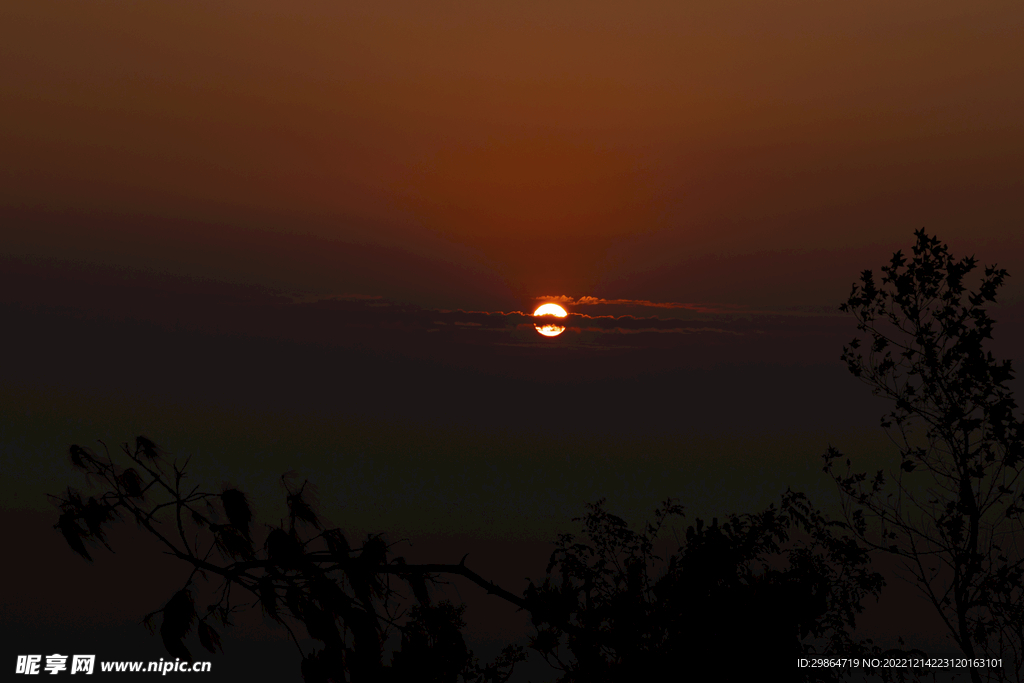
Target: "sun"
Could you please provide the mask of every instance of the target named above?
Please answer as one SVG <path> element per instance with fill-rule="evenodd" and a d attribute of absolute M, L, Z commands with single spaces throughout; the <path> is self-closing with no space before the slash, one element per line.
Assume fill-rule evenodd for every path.
<path fill-rule="evenodd" d="M 552 303 L 546 303 L 537 308 L 533 314 L 535 317 L 556 318 L 563 318 L 568 315 L 567 311 L 559 305 Z M 564 332 L 566 328 L 564 326 L 545 321 L 546 322 L 535 324 L 535 329 L 544 336 L 549 337 L 554 337 L 559 335 Z"/>
<path fill-rule="evenodd" d="M 549 337 L 554 337 L 559 335 L 565 331 L 565 327 L 556 325 L 535 325 L 535 329 L 542 335 Z"/>
<path fill-rule="evenodd" d="M 549 315 L 557 317 L 565 317 L 568 315 L 566 310 L 557 304 L 551 303 L 545 303 L 536 309 L 533 315 L 536 316 L 542 316 Z"/>

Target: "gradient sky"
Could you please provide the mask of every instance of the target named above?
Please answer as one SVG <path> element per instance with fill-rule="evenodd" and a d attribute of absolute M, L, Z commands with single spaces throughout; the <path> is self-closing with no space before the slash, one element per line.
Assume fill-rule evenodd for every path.
<path fill-rule="evenodd" d="M 325 511 L 359 529 L 450 535 L 454 544 L 550 540 L 585 503 L 602 495 L 635 518 L 668 494 L 709 515 L 767 504 L 789 484 L 828 496 L 817 457 L 831 441 L 879 458 L 881 408 L 837 361 L 855 326 L 835 310 L 863 268 L 878 268 L 922 226 L 962 254 L 1009 269 L 993 351 L 1011 358 L 1024 342 L 1024 6 L 1019 2 L 497 2 L 373 3 L 155 0 L 77 3 L 14 0 L 0 6 L 0 318 L 5 356 L 0 421 L 5 508 L 39 529 L 40 556 L 64 558 L 43 492 L 59 490 L 74 477 L 64 460 L 68 443 L 149 435 L 177 453 L 197 453 L 198 474 L 242 483 L 273 511 L 276 475 L 294 467 L 319 482 Z M 570 330 L 554 340 L 537 336 L 527 314 L 544 299 L 566 302 Z M 9 614 L 31 614 L 24 604 L 9 604 Z"/>
<path fill-rule="evenodd" d="M 880 244 L 896 248 L 919 226 L 966 245 L 990 240 L 1016 264 L 1021 260 L 1019 239 L 1024 64 L 1019 51 L 1024 12 L 1016 2 L 889 2 L 385 3 L 304 2 L 300 8 L 265 2 L 32 3 L 4 3 L 0 33 L 3 175 L 0 192 L 4 208 L 30 213 L 35 235 L 22 235 L 7 249 L 164 269 L 336 294 L 357 286 L 454 308 L 476 298 L 564 294 L 658 299 L 760 301 L 780 297 L 830 305 L 835 297 L 784 274 L 774 287 L 750 287 L 780 271 L 769 257 L 735 270 L 730 259 L 774 253 L 793 255 L 784 266 Z M 448 274 L 388 284 L 332 271 L 328 259 L 308 265 L 315 239 L 414 253 Z M 390 253 L 376 255 L 387 282 Z"/>

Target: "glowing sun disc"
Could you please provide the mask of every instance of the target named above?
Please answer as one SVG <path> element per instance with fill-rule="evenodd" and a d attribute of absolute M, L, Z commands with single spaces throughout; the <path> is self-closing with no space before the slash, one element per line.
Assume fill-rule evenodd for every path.
<path fill-rule="evenodd" d="M 547 315 L 559 317 L 566 317 L 567 313 L 565 309 L 558 305 L 553 303 L 546 303 L 536 309 L 533 315 L 536 316 L 542 316 Z"/>
<path fill-rule="evenodd" d="M 545 303 L 536 309 L 533 315 L 536 317 L 557 318 L 563 318 L 568 315 L 565 309 L 558 305 L 553 303 Z M 536 330 L 541 334 L 548 337 L 555 337 L 566 331 L 564 326 L 546 322 L 535 324 Z"/>
<path fill-rule="evenodd" d="M 557 325 L 549 324 L 547 325 L 535 325 L 536 330 L 541 334 L 545 336 L 552 337 L 560 335 L 561 333 L 565 331 L 565 327 Z"/>

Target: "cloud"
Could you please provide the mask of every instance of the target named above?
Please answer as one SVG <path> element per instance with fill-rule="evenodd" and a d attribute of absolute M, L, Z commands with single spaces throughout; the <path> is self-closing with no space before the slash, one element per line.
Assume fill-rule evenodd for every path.
<path fill-rule="evenodd" d="M 572 305 L 576 303 L 576 300 L 572 297 L 564 295 L 558 296 L 543 296 L 535 297 L 535 300 L 539 301 Z"/>
<path fill-rule="evenodd" d="M 728 304 L 689 303 L 677 302 L 656 302 L 648 300 L 634 299 L 609 299 L 591 296 L 583 296 L 576 298 L 564 295 L 558 296 L 546 296 L 536 297 L 537 301 L 553 302 L 573 306 L 583 306 L 614 305 L 618 306 L 675 309 L 680 309 L 700 313 L 713 313 L 717 314 L 730 313 L 746 313 L 750 310 L 744 306 Z"/>
<path fill-rule="evenodd" d="M 706 333 L 715 333 L 735 335 L 741 335 L 746 334 L 741 331 L 710 327 L 670 327 L 666 328 L 650 327 L 629 328 L 627 327 L 611 327 L 607 328 L 593 327 L 581 328 L 582 331 L 621 334 L 659 333 L 660 334 L 669 333 L 684 334 L 705 332 Z"/>
<path fill-rule="evenodd" d="M 697 314 L 747 316 L 755 315 L 764 316 L 774 315 L 789 316 L 805 316 L 820 317 L 824 316 L 845 317 L 836 306 L 793 306 L 766 308 L 756 308 L 739 304 L 717 303 L 669 302 L 658 302 L 649 300 L 618 298 L 613 299 L 590 296 L 573 297 L 565 295 L 534 297 L 538 301 L 557 303 L 568 306 L 610 306 L 667 309 L 684 311 Z"/>
<path fill-rule="evenodd" d="M 535 336 L 533 329 L 538 320 L 530 312 L 491 310 L 434 309 L 393 302 L 381 297 L 365 295 L 321 297 L 314 302 L 281 307 L 263 316 L 268 328 L 286 334 L 334 343 L 382 347 L 399 347 L 418 335 L 474 346 L 527 342 Z M 671 308 L 683 308 L 682 304 L 639 301 L 651 306 L 645 309 L 632 299 L 599 299 L 595 297 L 582 297 L 571 302 L 584 302 L 576 311 L 591 309 L 591 313 L 572 312 L 558 322 L 566 328 L 564 342 L 571 338 L 574 345 L 590 345 L 603 343 L 621 346 L 628 337 L 640 348 L 673 346 L 685 336 L 694 339 L 722 340 L 765 335 L 775 338 L 808 338 L 833 333 L 838 321 L 829 315 L 816 316 L 799 312 L 774 314 L 759 310 L 755 316 L 736 313 L 679 315 L 670 313 Z M 600 304 L 638 305 L 634 310 L 612 310 L 600 315 Z M 701 309 L 694 305 L 686 305 L 688 310 L 709 310 L 711 306 Z"/>
<path fill-rule="evenodd" d="M 617 334 L 660 333 L 711 333 L 741 335 L 750 332 L 750 323 L 746 321 L 731 322 L 723 321 L 715 326 L 709 326 L 706 321 L 686 320 L 674 318 L 638 317 L 630 315 L 616 316 L 589 316 L 576 314 L 570 316 L 567 322 L 568 327 L 578 328 L 584 331 Z"/>

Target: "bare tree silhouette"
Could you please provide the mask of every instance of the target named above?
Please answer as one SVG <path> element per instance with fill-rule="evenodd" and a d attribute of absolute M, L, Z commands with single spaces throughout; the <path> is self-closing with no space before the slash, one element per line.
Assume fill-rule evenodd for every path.
<path fill-rule="evenodd" d="M 825 456 L 825 470 L 837 481 L 848 520 L 860 539 L 870 546 L 902 558 L 908 577 L 926 596 L 966 657 L 1003 657 L 1004 667 L 971 668 L 971 679 L 977 682 L 984 677 L 1021 679 L 1024 638 L 1024 554 L 1022 550 L 1022 430 L 1013 394 L 1006 384 L 1013 376 L 1011 361 L 997 361 L 983 348 L 995 325 L 984 306 L 994 300 L 1007 271 L 987 266 L 977 289 L 969 292 L 964 280 L 978 265 L 973 257 L 954 260 L 946 246 L 919 229 L 916 240 L 910 260 L 898 251 L 882 269 L 881 287 L 867 269 L 841 309 L 855 315 L 859 330 L 868 336 L 866 357 L 858 337 L 845 347 L 842 356 L 850 371 L 895 405 L 880 421 L 900 452 L 899 466 L 888 472 L 879 469 L 873 476 L 855 470 L 847 458 L 845 471 L 839 468 L 843 456 L 831 446 Z"/>

